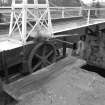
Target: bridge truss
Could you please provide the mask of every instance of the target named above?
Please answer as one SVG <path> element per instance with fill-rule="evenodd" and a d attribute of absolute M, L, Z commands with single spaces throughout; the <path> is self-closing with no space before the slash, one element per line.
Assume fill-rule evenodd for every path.
<path fill-rule="evenodd" d="M 83 7 L 49 7 L 49 1 L 45 0 L 45 3 L 41 4 L 38 3 L 38 0 L 34 0 L 34 4 L 29 4 L 28 5 L 27 0 L 23 0 L 22 4 L 18 4 L 13 0 L 11 10 L 10 8 L 11 15 L 10 20 L 10 24 L 9 33 L 7 39 L 4 40 L 6 41 L 0 41 L 0 52 L 11 51 L 10 54 L 12 55 L 11 53 L 15 48 L 19 49 L 14 52 L 13 51 L 14 55 L 18 55 L 19 57 L 16 56 L 17 57 L 15 61 L 23 62 L 22 63 L 25 68 L 28 63 L 28 72 L 32 73 L 33 72 L 38 68 L 45 66 L 54 62 L 56 58 L 56 50 L 57 52 L 62 47 L 63 50 L 63 56 L 66 56 L 66 44 L 71 44 L 70 41 L 69 36 L 73 35 L 75 34 L 63 35 L 59 35 L 55 35 L 55 33 L 60 33 L 66 31 L 71 31 L 78 30 L 77 35 L 81 30 L 82 29 L 87 29 L 84 34 L 88 34 L 90 33 L 92 34 L 97 33 L 97 30 L 100 31 L 99 27 L 95 27 L 95 30 L 93 27 L 93 30 L 89 27 L 98 25 L 102 27 L 102 24 L 105 23 L 105 18 L 104 11 L 105 13 L 105 8 L 99 8 Z M 61 45 L 57 50 L 54 42 L 56 42 L 56 37 L 59 41 L 58 44 L 61 41 L 63 46 L 62 46 Z M 41 38 L 42 37 L 46 37 L 46 39 L 48 39 L 52 38 L 52 40 L 44 40 L 38 41 L 40 40 L 34 40 L 35 37 Z M 30 41 L 33 43 L 29 44 L 27 40 L 30 36 L 34 38 Z M 14 38 L 14 36 L 18 42 L 19 40 L 19 44 L 14 41 L 8 40 L 8 38 L 10 39 Z M 38 60 L 37 64 L 34 64 L 34 60 L 33 60 L 35 56 L 39 59 Z M 9 56 L 8 56 L 11 62 L 13 60 L 15 56 Z M 53 15 L 55 19 L 53 24 L 52 19 Z M 15 66 L 14 61 L 10 63 Z M 22 54 L 19 52 L 22 47 Z M 31 50 L 31 44 L 33 44 L 33 48 Z M 30 50 L 29 56 L 26 52 L 29 52 L 29 48 Z M 55 18 L 57 14 L 60 17 Z M 61 39 L 61 36 L 63 40 L 60 40 L 59 39 L 59 36 Z M 7 9 L 5 8 L 1 8 L 2 10 Z M 26 48 L 21 46 L 23 46 L 26 45 Z M 47 52 L 47 53 L 44 52 L 48 51 Z M 7 10 L 9 9 L 8 7 Z"/>
<path fill-rule="evenodd" d="M 18 36 L 22 43 L 25 43 L 29 36 L 34 37 L 39 37 L 36 35 L 41 35 L 44 37 L 54 37 L 54 33 L 59 33 L 59 32 L 71 30 L 86 27 L 92 25 L 103 23 L 105 22 L 105 18 L 104 11 L 105 13 L 105 8 L 98 8 L 89 6 L 85 7 L 81 4 L 81 6 L 79 7 L 51 7 L 49 6 L 49 2 L 50 1 L 46 0 L 44 4 L 40 4 L 39 5 L 38 0 L 34 0 L 34 3 L 32 4 L 28 4 L 27 0 L 22 0 L 24 1 L 20 4 L 16 4 L 15 0 L 13 0 L 12 5 L 11 7 L 1 7 L 0 10 L 1 13 L 8 10 L 11 14 L 10 18 L 10 22 L 9 37 L 11 38 L 14 36 Z M 63 20 L 61 21 L 56 23 L 52 23 L 52 20 Z M 73 19 L 66 21 L 61 19 L 70 19 L 71 18 Z M 77 18 L 78 16 L 79 18 L 79 19 Z M 44 36 L 43 34 L 44 32 Z"/>
<path fill-rule="evenodd" d="M 38 4 L 38 1 L 36 0 L 34 2 L 34 4 L 29 4 L 28 5 L 27 0 L 23 0 L 23 3 L 21 4 L 17 4 L 16 5 L 15 0 L 12 3 L 12 10 L 11 14 L 10 25 L 9 36 L 11 37 L 13 34 L 14 31 L 15 33 L 18 29 L 21 39 L 22 42 L 26 42 L 27 39 L 33 31 L 38 33 L 42 31 L 47 34 L 51 37 L 52 35 L 52 28 L 51 19 L 49 7 L 49 2 L 48 0 L 44 1 L 47 3 L 43 4 Z M 28 29 L 28 26 L 30 26 L 30 29 Z M 34 36 L 35 37 L 36 37 L 35 33 Z"/>

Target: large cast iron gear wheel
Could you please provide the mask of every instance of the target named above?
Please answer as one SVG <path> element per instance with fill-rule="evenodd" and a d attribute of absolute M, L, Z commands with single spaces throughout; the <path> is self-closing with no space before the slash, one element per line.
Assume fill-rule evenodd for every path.
<path fill-rule="evenodd" d="M 55 47 L 52 43 L 48 42 L 41 42 L 37 44 L 32 50 L 29 56 L 28 63 L 29 74 L 30 73 L 32 73 L 37 70 L 47 66 L 48 65 L 49 65 L 56 61 L 56 51 Z"/>

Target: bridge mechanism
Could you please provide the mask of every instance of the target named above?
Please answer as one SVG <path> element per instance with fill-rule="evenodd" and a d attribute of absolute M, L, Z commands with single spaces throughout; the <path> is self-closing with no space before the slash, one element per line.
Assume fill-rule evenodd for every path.
<path fill-rule="evenodd" d="M 78 7 L 50 7 L 49 5 L 49 1 L 47 0 L 43 3 L 39 3 L 39 1 L 38 0 L 34 0 L 33 4 L 28 4 L 28 0 L 23 0 L 20 4 L 15 1 L 17 0 L 13 0 L 12 3 L 12 12 L 10 8 L 6 8 L 10 11 L 11 14 L 10 19 L 10 23 L 9 34 L 6 40 L 0 42 L 0 52 L 4 52 L 7 53 L 9 49 L 9 51 L 13 52 L 11 51 L 17 49 L 19 50 L 13 51 L 20 57 L 17 57 L 22 63 L 28 66 L 28 72 L 32 73 L 33 72 L 40 68 L 44 67 L 56 61 L 56 60 L 57 51 L 59 56 L 59 50 L 63 49 L 62 53 L 65 57 L 66 53 L 66 46 L 67 44 L 71 45 L 71 36 L 75 36 L 76 37 L 79 35 L 88 35 L 91 31 L 91 34 L 97 33 L 93 31 L 92 31 L 97 24 L 99 26 L 99 30 L 102 30 L 104 26 L 103 27 L 103 23 L 105 23 L 105 16 L 102 16 L 104 11 L 105 11 L 105 8 L 94 8 L 89 6 L 85 7 L 82 5 Z M 43 38 L 48 39 L 53 38 L 50 40 L 43 40 L 39 41 L 39 40 L 36 41 L 37 38 Z M 66 32 L 68 31 L 72 32 L 68 34 L 59 34 L 55 35 L 55 33 L 59 33 Z M 58 15 L 57 16 L 59 17 L 53 18 L 58 22 L 56 22 L 52 24 L 53 15 L 54 16 Z M 58 44 L 57 49 L 55 44 L 56 40 L 56 38 L 58 42 L 56 44 Z M 22 50 L 22 54 L 20 53 L 19 52 L 21 48 L 26 48 Z M 12 63 L 10 64 L 14 65 L 14 61 L 13 63 L 10 56 L 8 59 L 10 59 Z M 12 38 L 17 40 L 16 41 L 12 41 L 11 42 Z M 32 40 L 30 42 L 29 39 L 31 36 Z M 10 40 L 8 42 L 8 38 L 9 37 Z M 6 61 L 9 66 L 8 62 L 10 61 Z M 60 45 L 60 42 L 62 46 L 58 46 Z M 29 52 L 28 54 L 25 52 Z M 102 11 L 102 13 L 99 12 Z M 73 12 L 74 16 L 72 14 Z M 17 61 L 19 61 L 18 60 L 14 60 Z M 85 28 L 88 27 L 90 28 Z M 32 43 L 32 48 L 31 46 Z"/>
<path fill-rule="evenodd" d="M 87 38 L 86 40 L 85 57 L 87 58 L 82 58 L 93 64 L 103 67 L 104 69 L 105 68 L 104 64 L 105 60 L 105 53 L 102 52 L 105 52 L 105 36 L 104 38 L 105 30 L 105 23 L 105 15 L 104 17 L 100 16 L 103 15 L 99 13 L 99 10 L 104 12 L 105 8 L 91 8 L 90 6 L 86 8 L 82 7 L 76 8 L 78 7 L 63 8 L 61 13 L 63 19 L 65 18 L 65 14 L 68 15 L 64 10 L 67 9 L 67 11 L 72 8 L 72 10 L 79 10 L 79 18 L 77 18 L 73 20 L 74 16 L 73 18 L 69 17 L 67 18 L 71 18 L 70 20 L 61 22 L 62 23 L 58 22 L 58 25 L 53 26 L 51 20 L 51 7 L 49 7 L 49 1 L 45 0 L 45 3 L 41 4 L 37 1 L 39 0 L 34 0 L 34 4 L 28 4 L 28 0 L 22 0 L 22 4 L 18 4 L 17 5 L 16 0 L 12 0 L 12 9 L 10 21 L 9 38 L 11 39 L 15 36 L 17 41 L 18 39 L 21 43 L 12 42 L 7 40 L 3 42 L 0 42 L 0 53 L 3 58 L 3 63 L 1 63 L 1 58 L 0 61 L 0 70 L 3 65 L 3 69 L 5 73 L 6 80 L 8 80 L 8 67 L 13 66 L 21 62 L 23 65 L 23 71 L 19 72 L 26 73 L 33 73 L 33 72 L 42 68 L 56 61 L 57 54 L 57 50 L 59 56 L 59 51 L 58 51 L 60 48 L 63 49 L 63 54 L 65 58 L 66 52 L 67 45 L 66 47 L 66 45 L 71 43 L 71 36 L 76 35 L 75 37 L 76 37 L 80 34 L 81 35 L 85 34 Z M 32 40 L 31 39 L 32 43 L 28 43 L 27 39 L 31 36 L 34 40 L 35 39 L 42 37 L 52 38 L 52 40 L 48 40 L 40 41 Z M 57 33 L 66 31 L 70 31 L 72 30 L 73 32 L 77 32 L 77 34 L 72 34 L 64 35 L 66 34 L 60 35 L 54 35 L 54 33 Z M 55 39 L 58 38 L 59 42 L 57 43 L 58 45 L 58 49 L 56 49 L 55 43 L 52 43 L 57 40 Z M 60 40 L 61 41 L 63 46 L 59 46 Z M 94 15 L 92 17 L 91 15 L 91 11 L 92 11 Z M 56 7 L 56 9 L 61 9 L 61 7 Z M 8 92 L 8 85 L 5 91 L 7 90 L 7 94 Z M 65 67 L 68 63 L 68 60 L 66 65 L 66 63 L 64 63 Z M 9 92 L 10 94 L 13 92 Z M 14 92 L 12 95 L 15 94 Z M 12 91 L 12 89 L 9 90 Z M 85 14 L 84 16 L 82 15 Z M 101 32 L 104 31 L 103 33 Z M 3 46 L 5 45 L 6 47 Z"/>

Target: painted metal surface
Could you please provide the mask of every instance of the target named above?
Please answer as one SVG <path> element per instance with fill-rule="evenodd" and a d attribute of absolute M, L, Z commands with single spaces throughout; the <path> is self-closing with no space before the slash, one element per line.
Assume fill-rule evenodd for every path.
<path fill-rule="evenodd" d="M 105 19 L 95 19 L 97 18 L 93 19 L 95 18 L 90 19 L 89 24 L 87 24 L 87 19 L 85 18 L 79 18 L 72 20 L 68 20 L 64 22 L 62 21 L 58 22 L 54 24 L 53 24 L 52 28 L 53 26 L 53 33 L 57 33 L 65 31 L 80 29 L 87 27 L 87 26 L 100 25 L 104 23 L 105 23 Z M 11 37 L 15 40 L 17 40 L 17 42 L 20 42 L 21 38 L 18 34 L 19 34 L 19 32 L 15 32 L 14 34 L 15 35 Z M 5 41 L 0 43 L 5 43 L 6 45 L 8 38 L 8 30 L 7 32 L 7 36 L 3 37 L 3 34 L 2 36 L 1 34 L 0 40 L 4 40 Z M 33 31 L 30 36 L 35 37 L 35 34 L 37 37 L 37 32 Z M 10 44 L 10 47 L 7 47 L 7 49 L 5 47 L 5 50 L 7 50 L 12 48 L 11 44 L 16 44 L 14 43 L 7 43 Z M 43 33 L 44 31 L 44 35 L 46 32 L 47 37 L 49 35 L 48 32 L 47 32 L 43 30 L 43 31 L 40 32 Z M 56 35 L 53 37 L 60 37 L 60 35 Z M 20 45 L 21 47 L 21 44 L 17 44 Z M 0 49 L 2 49 L 2 45 L 1 48 Z M 44 38 L 43 34 L 42 35 Z M 71 33 L 70 35 L 72 35 Z M 75 34 L 74 35 L 75 37 Z"/>
<path fill-rule="evenodd" d="M 22 45 L 21 41 L 20 43 L 15 41 L 7 41 L 9 40 L 0 42 L 0 52 L 13 49 L 17 48 L 22 46 Z"/>

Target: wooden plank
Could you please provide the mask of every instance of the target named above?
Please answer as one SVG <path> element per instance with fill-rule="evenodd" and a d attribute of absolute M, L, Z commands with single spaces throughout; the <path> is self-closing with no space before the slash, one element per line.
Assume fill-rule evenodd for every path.
<path fill-rule="evenodd" d="M 48 83 L 53 79 L 57 77 L 64 72 L 64 68 L 68 66 L 70 67 L 68 68 L 71 68 L 75 66 L 77 66 L 77 67 L 82 65 L 86 63 L 85 61 L 75 58 L 70 56 L 71 57 L 65 57 L 67 58 L 60 60 L 62 61 L 58 61 L 58 62 L 51 65 L 36 72 L 23 78 L 16 81 L 8 85 L 4 85 L 3 88 L 4 86 L 4 91 L 8 93 L 10 95 L 17 100 L 23 99 L 24 95 L 28 95 L 30 92 L 35 91 L 36 91 L 43 86 L 43 85 Z"/>
<path fill-rule="evenodd" d="M 105 85 L 105 79 L 98 75 L 99 74 L 89 72 L 80 68 L 81 67 L 72 67 L 71 69 L 69 65 L 63 69 L 61 73 L 55 72 L 57 73 L 53 74 L 53 79 L 51 79 L 49 83 L 47 80 L 47 83 L 38 89 L 36 93 L 36 91 L 32 91 L 31 93 L 26 96 L 24 96 L 24 99 L 23 99 L 16 104 L 17 105 L 97 105 L 96 102 L 99 105 L 105 105 Z M 77 65 L 77 62 L 76 63 Z"/>

